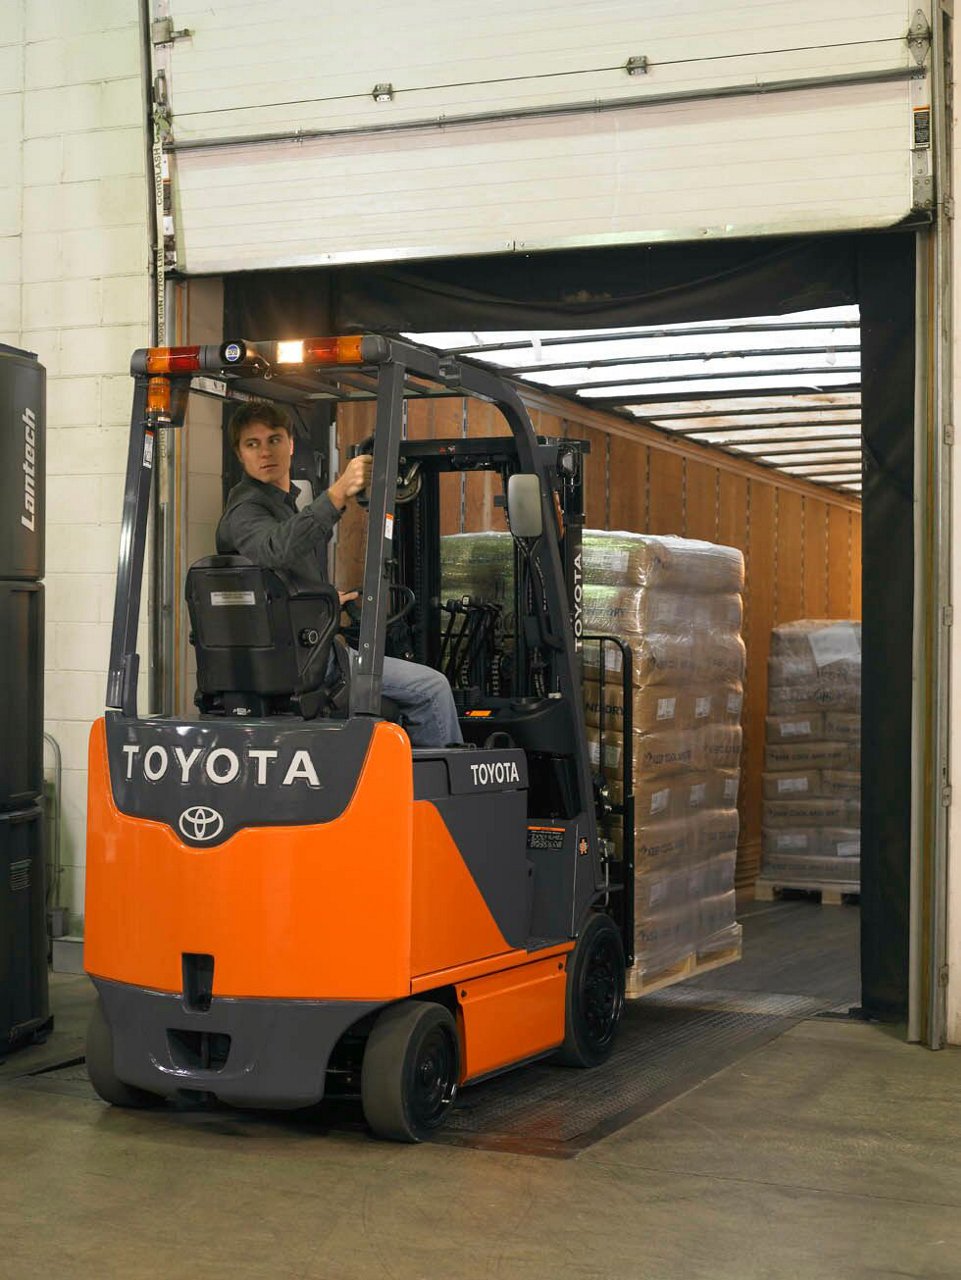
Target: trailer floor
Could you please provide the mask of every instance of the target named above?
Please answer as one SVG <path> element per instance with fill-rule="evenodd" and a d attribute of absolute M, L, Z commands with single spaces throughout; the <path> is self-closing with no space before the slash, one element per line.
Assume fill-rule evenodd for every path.
<path fill-rule="evenodd" d="M 853 998 L 828 964 L 826 991 L 784 991 L 771 995 L 752 987 L 772 916 L 746 910 L 745 963 L 706 977 L 726 979 L 724 990 L 689 984 L 629 1014 L 654 1046 L 641 1068 L 653 1081 L 658 1054 L 662 1101 L 570 1160 L 544 1159 L 502 1150 L 465 1150 L 439 1143 L 410 1148 L 374 1142 L 358 1124 L 324 1125 L 225 1111 L 119 1112 L 92 1098 L 80 1065 L 57 1066 L 80 1056 L 90 988 L 84 977 L 54 977 L 57 1031 L 49 1044 L 14 1055 L 0 1068 L 0 1279 L 62 1275 L 81 1280 L 194 1277 L 323 1280 L 414 1279 L 425 1276 L 530 1280 L 623 1276 L 631 1280 L 867 1280 L 874 1277 L 957 1277 L 961 1246 L 961 1116 L 956 1103 L 961 1055 L 953 1049 L 936 1055 L 904 1044 L 896 1032 L 851 1019 L 797 1018 L 803 1007 L 835 1007 Z M 840 957 L 856 957 L 856 912 L 785 903 L 779 927 L 801 955 L 805 938 L 834 937 Z M 553 1141 L 590 1124 L 565 1120 L 594 1073 L 556 1072 L 571 1082 L 563 1093 L 542 1093 L 538 1107 Z M 723 1058 L 715 1026 L 725 1017 L 780 1021 L 741 1039 L 741 1051 Z M 811 987 L 810 970 L 799 958 L 780 969 L 781 986 Z M 533 1069 L 513 1077 L 517 1096 L 534 1091 Z M 679 1096 L 673 1079 L 686 1073 L 693 1086 Z"/>

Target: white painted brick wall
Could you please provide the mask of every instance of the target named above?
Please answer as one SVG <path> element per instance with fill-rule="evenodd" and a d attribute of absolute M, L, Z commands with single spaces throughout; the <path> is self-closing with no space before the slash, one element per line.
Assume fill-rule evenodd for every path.
<path fill-rule="evenodd" d="M 129 356 L 147 338 L 148 300 L 145 156 L 137 6 L 130 0 L 20 0 L 6 7 L 0 37 L 0 339 L 36 351 L 48 372 L 48 468 L 45 713 L 47 730 L 57 738 L 63 757 L 63 872 L 61 898 L 78 928 L 82 914 L 88 735 L 90 723 L 103 712 L 130 408 Z M 141 628 L 141 653 L 145 661 L 146 628 Z"/>

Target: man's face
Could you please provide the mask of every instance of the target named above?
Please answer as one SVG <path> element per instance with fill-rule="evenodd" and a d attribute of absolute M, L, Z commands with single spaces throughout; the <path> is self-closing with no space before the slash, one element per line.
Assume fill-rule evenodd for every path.
<path fill-rule="evenodd" d="M 237 453 L 246 474 L 260 481 L 273 484 L 286 491 L 290 489 L 290 470 L 294 444 L 293 439 L 285 430 L 256 421 L 243 428 L 238 442 Z"/>

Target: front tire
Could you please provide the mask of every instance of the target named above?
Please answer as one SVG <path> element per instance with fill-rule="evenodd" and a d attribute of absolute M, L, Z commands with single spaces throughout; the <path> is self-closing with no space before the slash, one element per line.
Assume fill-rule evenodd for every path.
<path fill-rule="evenodd" d="M 624 1005 L 625 977 L 625 957 L 620 933 L 612 918 L 596 912 L 588 920 L 569 959 L 566 1005 L 565 1039 L 557 1058 L 564 1065 L 585 1068 L 598 1066 L 610 1057 Z"/>
<path fill-rule="evenodd" d="M 96 1092 L 104 1101 L 114 1106 L 129 1108 L 145 1108 L 158 1105 L 162 1100 L 156 1095 L 125 1083 L 116 1076 L 113 1063 L 113 1036 L 99 999 L 91 1015 L 88 1027 L 86 1045 L 86 1062 L 88 1074 Z"/>
<path fill-rule="evenodd" d="M 405 1142 L 420 1142 L 444 1123 L 456 1094 L 459 1071 L 459 1044 L 454 1018 L 444 1006 L 430 1002 L 410 1000 L 385 1008 L 378 1017 L 365 1046 L 361 1075 L 362 1106 L 367 1123 L 378 1137 Z"/>

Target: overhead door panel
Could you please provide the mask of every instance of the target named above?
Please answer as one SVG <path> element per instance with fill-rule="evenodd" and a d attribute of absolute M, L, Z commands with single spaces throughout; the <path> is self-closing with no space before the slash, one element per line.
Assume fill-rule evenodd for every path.
<path fill-rule="evenodd" d="M 840 14 L 832 1 L 765 0 L 736 6 L 705 0 L 508 4 L 415 0 L 401 8 L 376 2 L 335 8 L 290 0 L 280 10 L 244 0 L 225 6 L 178 5 L 169 41 L 154 48 L 169 101 L 174 216 L 180 269 L 201 272 L 693 238 L 891 225 L 919 202 L 915 179 L 926 172 L 927 155 L 912 152 L 912 109 L 925 103 L 927 83 L 907 34 L 917 8 L 886 0 L 849 0 Z"/>

